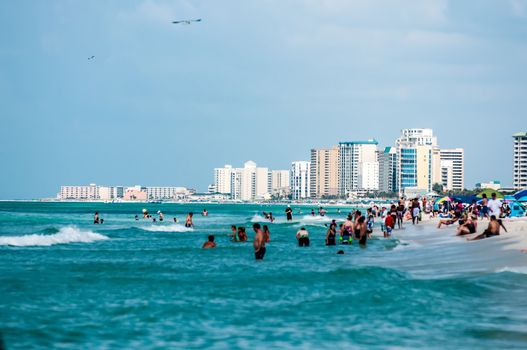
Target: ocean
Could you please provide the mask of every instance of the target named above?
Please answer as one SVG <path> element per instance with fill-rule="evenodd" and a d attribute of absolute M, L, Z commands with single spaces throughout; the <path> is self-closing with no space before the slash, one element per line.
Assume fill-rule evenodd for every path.
<path fill-rule="evenodd" d="M 348 207 L 340 213 L 330 207 L 326 217 L 310 217 L 310 207 L 294 207 L 294 222 L 285 222 L 284 206 L 208 204 L 147 204 L 0 202 L 0 332 L 6 349 L 297 349 L 479 349 L 484 348 L 527 349 L 527 254 L 508 249 L 506 236 L 472 243 L 455 236 L 452 229 L 438 230 L 431 226 L 405 224 L 404 230 L 396 230 L 392 238 L 373 237 L 363 249 L 357 245 L 330 247 L 324 246 L 325 226 L 331 219 L 343 220 Z M 264 222 L 262 211 L 271 212 L 278 218 L 270 227 L 271 238 L 264 261 L 254 261 L 252 222 Z M 248 227 L 249 243 L 233 243 L 228 236 L 231 224 Z M 298 248 L 294 235 L 301 226 L 310 231 L 311 247 Z M 165 221 L 134 220 L 144 207 L 155 217 L 159 209 L 165 214 Z M 209 250 L 200 249 L 209 234 L 214 234 L 219 247 Z M 195 229 L 187 229 L 181 224 L 190 210 L 195 213 Z M 97 210 L 105 220 L 103 225 L 93 225 L 93 215 Z M 199 214 L 205 207 L 210 213 L 207 218 Z M 344 249 L 345 255 L 335 254 L 338 249 Z"/>

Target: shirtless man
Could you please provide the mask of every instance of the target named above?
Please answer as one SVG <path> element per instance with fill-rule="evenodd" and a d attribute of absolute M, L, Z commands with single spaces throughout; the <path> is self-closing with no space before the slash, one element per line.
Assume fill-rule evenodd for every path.
<path fill-rule="evenodd" d="M 253 229 L 255 233 L 255 235 L 253 243 L 255 254 L 255 259 L 258 260 L 263 260 L 264 257 L 266 252 L 264 234 L 261 228 L 260 224 L 256 223 L 254 224 L 253 225 Z"/>
<path fill-rule="evenodd" d="M 214 235 L 209 235 L 208 237 L 208 241 L 205 242 L 202 247 L 204 249 L 214 248 L 216 247 L 216 243 L 214 241 Z"/>
<path fill-rule="evenodd" d="M 500 235 L 500 230 L 501 226 L 507 233 L 507 231 L 500 219 L 499 221 L 496 217 L 497 216 L 493 215 L 491 216 L 490 217 L 490 221 L 487 229 L 481 234 L 471 239 L 467 238 L 467 240 L 479 240 L 496 236 Z"/>

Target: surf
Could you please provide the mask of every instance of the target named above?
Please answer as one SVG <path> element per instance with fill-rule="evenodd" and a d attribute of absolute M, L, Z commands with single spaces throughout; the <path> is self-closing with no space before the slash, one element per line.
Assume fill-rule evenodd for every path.
<path fill-rule="evenodd" d="M 19 236 L 0 236 L 0 245 L 21 247 L 36 246 L 50 246 L 59 244 L 80 243 L 90 243 L 109 239 L 109 237 L 103 235 L 89 230 L 82 230 L 74 226 L 68 226 L 59 229 L 57 233 L 51 234 L 34 234 Z"/>

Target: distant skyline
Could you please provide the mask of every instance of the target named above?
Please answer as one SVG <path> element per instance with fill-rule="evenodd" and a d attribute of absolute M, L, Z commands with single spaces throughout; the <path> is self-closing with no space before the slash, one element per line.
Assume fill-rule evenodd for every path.
<path fill-rule="evenodd" d="M 527 0 L 447 1 L 381 0 L 374 3 L 366 0 L 215 1 L 5 1 L 0 3 L 0 199 L 55 197 L 61 185 L 101 184 L 118 185 L 185 186 L 204 191 L 212 181 L 212 169 L 227 164 L 241 166 L 247 159 L 273 169 L 289 169 L 291 161 L 309 160 L 311 148 L 329 147 L 339 142 L 376 138 L 380 148 L 393 145 L 402 128 L 433 128 L 441 148 L 465 148 L 465 183 L 468 188 L 481 181 L 500 180 L 505 186 L 512 183 L 512 134 L 527 130 Z M 171 21 L 201 18 L 200 22 L 180 26 Z"/>

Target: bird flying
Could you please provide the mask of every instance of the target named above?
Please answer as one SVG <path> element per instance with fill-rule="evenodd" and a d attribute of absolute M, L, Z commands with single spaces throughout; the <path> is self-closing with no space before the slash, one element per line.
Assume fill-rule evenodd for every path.
<path fill-rule="evenodd" d="M 182 20 L 173 21 L 172 23 L 175 24 L 182 24 L 189 25 L 194 22 L 200 22 L 203 20 L 200 18 L 198 19 Z"/>
<path fill-rule="evenodd" d="M 92 55 L 91 57 L 88 57 L 88 60 L 91 60 L 95 58 L 96 57 Z"/>

